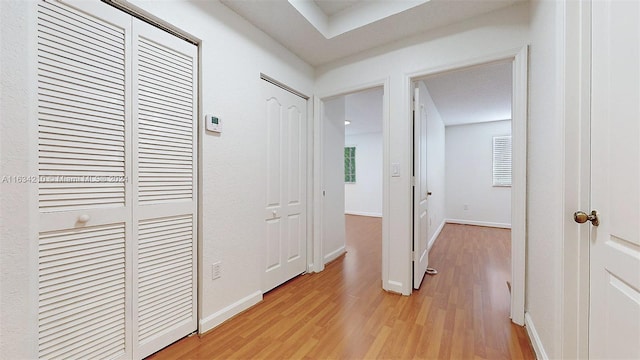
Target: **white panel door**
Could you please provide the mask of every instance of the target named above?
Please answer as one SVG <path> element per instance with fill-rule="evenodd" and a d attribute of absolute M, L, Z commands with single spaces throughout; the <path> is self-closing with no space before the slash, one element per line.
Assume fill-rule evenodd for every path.
<path fill-rule="evenodd" d="M 130 153 L 128 123 L 130 108 L 127 100 L 130 95 L 129 47 L 130 16 L 100 2 L 86 3 L 84 9 L 101 15 L 97 18 L 59 3 L 40 1 L 37 6 L 37 62 L 38 124 L 39 204 L 40 216 L 39 241 L 38 348 L 39 358 L 72 358 L 76 359 L 131 358 L 132 352 L 129 330 L 131 326 L 130 273 L 126 270 L 130 267 L 131 203 L 127 200 L 132 186 L 127 181 L 131 176 L 129 164 Z"/>
<path fill-rule="evenodd" d="M 428 196 L 427 183 L 427 119 L 426 110 L 419 100 L 419 89 L 417 86 L 414 91 L 414 117 L 413 121 L 414 125 L 413 150 L 413 180 L 414 184 L 413 189 L 414 202 L 413 217 L 413 287 L 417 290 L 420 286 L 428 266 L 428 223 L 427 200 Z"/>
<path fill-rule="evenodd" d="M 197 330 L 196 216 L 197 206 L 197 125 L 197 50 L 196 46 L 135 18 L 133 24 L 133 132 L 133 260 L 134 330 L 135 358 L 142 358 Z"/>
<path fill-rule="evenodd" d="M 268 291 L 298 275 L 306 271 L 306 175 L 306 123 L 307 117 L 306 100 L 267 82 L 262 80 L 263 100 L 265 105 L 266 139 L 265 159 L 266 167 L 265 232 L 263 292 Z"/>
<path fill-rule="evenodd" d="M 594 1 L 592 11 L 592 79 L 591 168 L 592 184 L 591 193 L 592 209 L 599 211 L 600 225 L 591 227 L 589 355 L 593 359 L 640 359 L 640 1 Z"/>

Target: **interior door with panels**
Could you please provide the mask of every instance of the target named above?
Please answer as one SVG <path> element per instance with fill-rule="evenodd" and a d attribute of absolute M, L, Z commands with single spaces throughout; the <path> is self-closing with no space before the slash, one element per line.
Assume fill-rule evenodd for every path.
<path fill-rule="evenodd" d="M 266 149 L 265 153 L 267 170 L 266 179 L 265 228 L 265 262 L 263 284 L 264 293 L 302 273 L 306 270 L 306 142 L 306 100 L 266 81 L 262 81 L 266 119 Z"/>
<path fill-rule="evenodd" d="M 598 212 L 599 224 L 591 227 L 590 275 L 589 357 L 596 359 L 640 359 L 640 119 L 640 31 L 640 4 L 636 1 L 593 1 L 592 6 L 592 85 L 591 110 L 591 197 L 592 209 Z M 585 213 L 583 219 L 575 218 L 584 223 L 588 218 Z"/>

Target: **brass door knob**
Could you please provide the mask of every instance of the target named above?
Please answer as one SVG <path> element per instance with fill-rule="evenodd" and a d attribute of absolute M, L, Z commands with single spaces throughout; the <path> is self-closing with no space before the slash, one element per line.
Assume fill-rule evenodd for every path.
<path fill-rule="evenodd" d="M 590 214 L 580 211 L 575 212 L 574 215 L 574 221 L 581 224 L 587 222 L 585 221 L 590 221 L 594 227 L 599 225 L 599 221 L 598 214 L 596 210 L 592 210 Z"/>

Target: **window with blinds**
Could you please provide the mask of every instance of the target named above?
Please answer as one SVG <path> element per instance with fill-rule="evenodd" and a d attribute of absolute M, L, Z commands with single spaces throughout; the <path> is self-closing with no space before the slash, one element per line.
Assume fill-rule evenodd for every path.
<path fill-rule="evenodd" d="M 493 138 L 493 186 L 499 186 L 510 187 L 512 184 L 512 141 L 511 136 L 497 136 Z"/>

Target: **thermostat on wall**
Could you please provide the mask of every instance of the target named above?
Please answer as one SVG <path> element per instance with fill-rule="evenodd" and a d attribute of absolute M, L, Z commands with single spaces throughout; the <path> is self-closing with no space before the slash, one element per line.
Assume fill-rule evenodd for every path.
<path fill-rule="evenodd" d="M 205 115 L 206 130 L 220 133 L 222 130 L 221 122 L 219 118 L 215 116 L 208 114 L 210 115 Z"/>

